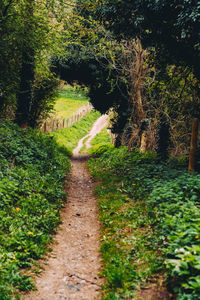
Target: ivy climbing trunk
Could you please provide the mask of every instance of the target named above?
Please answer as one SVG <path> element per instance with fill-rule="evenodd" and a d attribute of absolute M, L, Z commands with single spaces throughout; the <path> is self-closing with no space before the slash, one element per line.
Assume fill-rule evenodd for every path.
<path fill-rule="evenodd" d="M 142 134 L 141 139 L 140 150 L 143 154 L 147 149 L 147 133 L 145 130 Z"/>
<path fill-rule="evenodd" d="M 193 172 L 195 169 L 195 156 L 197 148 L 198 134 L 199 121 L 196 117 L 193 121 L 192 126 L 192 130 L 190 146 L 189 161 L 188 171 Z"/>

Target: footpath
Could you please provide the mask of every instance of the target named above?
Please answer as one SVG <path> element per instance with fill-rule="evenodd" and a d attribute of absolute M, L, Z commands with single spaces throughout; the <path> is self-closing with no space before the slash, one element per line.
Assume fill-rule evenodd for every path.
<path fill-rule="evenodd" d="M 55 237 L 52 245 L 53 251 L 40 263 L 43 269 L 41 276 L 36 278 L 36 284 L 37 290 L 29 293 L 24 296 L 24 300 L 90 300 L 101 299 L 100 293 L 102 281 L 98 276 L 101 266 L 101 258 L 99 250 L 100 246 L 99 238 L 100 234 L 100 225 L 98 219 L 98 210 L 96 200 L 94 194 L 94 183 L 85 167 L 88 157 L 85 155 L 78 155 L 78 149 L 74 149 L 74 155 L 71 160 L 72 168 L 69 187 L 67 204 L 61 213 L 62 219 L 62 223 Z M 106 124 L 108 118 L 100 117 L 94 124 L 90 136 L 94 137 Z"/>

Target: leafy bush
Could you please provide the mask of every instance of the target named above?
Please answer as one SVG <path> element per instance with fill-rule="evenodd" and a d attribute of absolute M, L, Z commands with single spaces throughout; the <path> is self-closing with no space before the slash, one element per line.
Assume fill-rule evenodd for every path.
<path fill-rule="evenodd" d="M 141 204 L 140 220 L 138 219 L 137 226 L 149 226 L 153 228 L 154 234 L 149 241 L 150 245 L 156 249 L 160 249 L 164 263 L 161 268 L 166 271 L 169 291 L 174 293 L 179 300 L 194 299 L 192 300 L 200 299 L 200 279 L 199 275 L 200 265 L 200 213 L 199 209 L 200 189 L 200 175 L 187 173 L 183 167 L 183 163 L 172 161 L 168 164 L 164 164 L 158 163 L 155 154 L 150 152 L 142 153 L 136 150 L 132 153 L 128 152 L 126 148 L 113 149 L 108 146 L 107 150 L 104 148 L 99 158 L 91 159 L 89 164 L 92 174 L 104 181 L 106 177 L 111 178 L 117 177 L 118 183 L 118 189 L 122 194 L 127 196 L 130 207 Z M 136 217 L 134 214 L 132 222 L 133 225 Z M 109 208 L 106 212 L 109 213 Z"/>
<path fill-rule="evenodd" d="M 69 160 L 64 149 L 60 149 L 52 137 L 37 132 L 30 129 L 22 129 L 10 122 L 1 122 L 0 133 L 0 165 L 1 169 L 0 174 L 0 299 L 12 299 L 16 293 L 16 289 L 24 291 L 31 289 L 34 287 L 29 277 L 26 273 L 21 271 L 22 268 L 29 268 L 34 264 L 34 260 L 40 258 L 45 251 L 48 243 L 51 239 L 50 234 L 54 233 L 58 224 L 60 223 L 59 210 L 63 205 L 63 201 L 66 195 L 63 189 L 63 182 L 70 165 Z"/>

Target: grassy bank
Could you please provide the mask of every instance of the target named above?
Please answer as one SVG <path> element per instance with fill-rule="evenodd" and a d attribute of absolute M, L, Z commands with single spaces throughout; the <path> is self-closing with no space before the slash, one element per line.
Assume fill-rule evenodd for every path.
<path fill-rule="evenodd" d="M 99 147 L 106 146 L 111 144 L 111 139 L 107 131 L 107 128 L 104 128 L 101 132 L 96 135 L 91 141 L 91 148 L 87 149 L 86 148 L 85 144 L 89 137 L 85 138 L 83 142 L 83 146 L 80 151 L 80 153 L 86 153 L 93 154 Z"/>
<path fill-rule="evenodd" d="M 60 118 L 66 118 L 71 116 L 81 107 L 88 104 L 89 103 L 89 99 L 88 99 L 85 91 L 74 87 L 69 86 L 65 86 L 61 89 L 63 90 L 58 91 L 58 98 L 56 101 L 55 106 L 54 104 L 55 115 Z"/>
<path fill-rule="evenodd" d="M 30 129 L 21 129 L 12 123 L 5 122 L 1 122 L 0 133 L 0 194 L 0 299 L 7 300 L 18 298 L 17 291 L 26 291 L 35 288 L 30 278 L 27 274 L 27 270 L 31 268 L 37 272 L 35 261 L 43 255 L 51 238 L 51 234 L 55 232 L 57 226 L 60 222 L 59 210 L 63 206 L 63 202 L 66 198 L 63 185 L 66 175 L 70 167 L 69 160 L 64 149 L 61 149 L 51 137 L 37 132 Z"/>
<path fill-rule="evenodd" d="M 97 149 L 95 154 L 100 157 L 90 160 L 89 167 L 93 177 L 100 179 L 102 183 L 97 188 L 102 225 L 102 244 L 101 248 L 104 267 L 103 274 L 107 280 L 104 290 L 104 299 L 131 299 L 138 293 L 134 292 L 139 289 L 142 296 L 142 288 L 151 288 L 152 282 L 165 282 L 169 292 L 173 294 L 176 299 L 183 300 L 200 300 L 200 279 L 199 275 L 200 249 L 200 213 L 199 209 L 200 187 L 200 175 L 186 172 L 181 161 L 171 161 L 168 165 L 159 163 L 153 153 L 142 154 L 137 151 L 129 153 L 126 148 L 115 149 L 111 146 L 104 146 Z M 160 288 L 164 292 L 163 283 Z"/>
<path fill-rule="evenodd" d="M 65 129 L 57 130 L 50 134 L 55 137 L 58 144 L 61 146 L 65 147 L 68 151 L 69 155 L 72 155 L 72 151 L 77 145 L 79 140 L 83 137 L 88 134 L 88 133 L 92 127 L 94 122 L 100 117 L 100 113 L 96 111 L 91 111 L 91 112 L 84 116 L 80 121 L 76 123 L 71 127 Z"/>

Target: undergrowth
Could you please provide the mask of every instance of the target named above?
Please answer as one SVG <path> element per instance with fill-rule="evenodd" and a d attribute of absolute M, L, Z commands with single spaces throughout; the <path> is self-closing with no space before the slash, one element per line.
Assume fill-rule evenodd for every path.
<path fill-rule="evenodd" d="M 76 123 L 72 126 L 71 127 L 55 131 L 50 134 L 55 137 L 59 145 L 65 147 L 68 151 L 69 155 L 72 155 L 72 151 L 77 145 L 79 140 L 83 137 L 88 134 L 88 133 L 92 127 L 94 122 L 100 117 L 100 112 L 96 111 L 93 110 L 82 118 L 79 122 Z"/>
<path fill-rule="evenodd" d="M 33 289 L 34 285 L 31 280 L 26 271 L 36 264 L 35 261 L 46 251 L 47 245 L 51 239 L 51 234 L 55 233 L 57 225 L 60 223 L 60 217 L 59 210 L 63 205 L 63 201 L 66 197 L 63 187 L 65 176 L 70 167 L 69 159 L 65 150 L 57 145 L 53 138 L 44 134 L 28 129 L 20 129 L 16 124 L 1 121 L 0 132 L 0 300 L 21 299 L 17 291 L 25 291 Z"/>
<path fill-rule="evenodd" d="M 199 209 L 200 189 L 200 175 L 187 173 L 182 161 L 171 161 L 167 164 L 160 164 L 154 153 L 148 152 L 143 154 L 137 151 L 131 153 L 125 148 L 115 149 L 111 145 L 99 147 L 94 154 L 99 157 L 90 160 L 89 167 L 93 176 L 101 180 L 101 185 L 97 187 L 102 227 L 102 244 L 101 249 L 103 258 L 104 270 L 102 274 L 108 280 L 104 287 L 104 299 L 131 299 L 140 282 L 142 287 L 147 284 L 153 277 L 165 275 L 168 289 L 177 300 L 200 300 L 200 213 Z"/>

